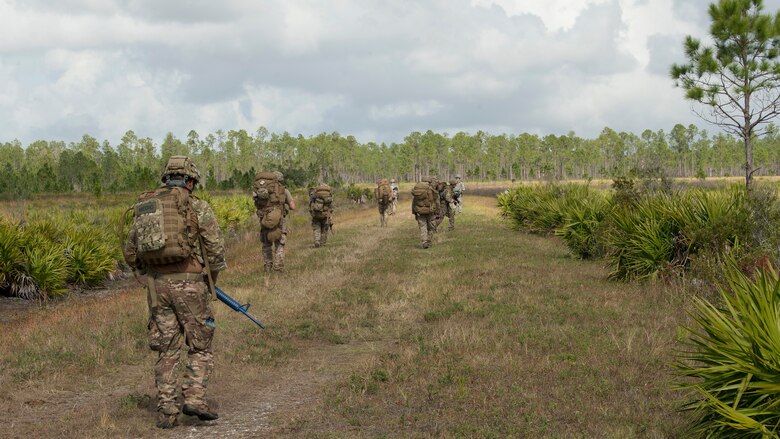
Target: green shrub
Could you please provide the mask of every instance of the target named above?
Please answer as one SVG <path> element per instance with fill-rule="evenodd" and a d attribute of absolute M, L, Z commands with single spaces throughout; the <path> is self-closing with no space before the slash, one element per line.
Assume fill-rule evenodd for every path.
<path fill-rule="evenodd" d="M 21 232 L 17 225 L 13 224 L 8 221 L 0 220 L 0 291 L 5 290 L 9 290 L 12 284 L 18 281 L 20 276 L 23 272 L 25 259 L 21 248 L 22 236 Z"/>
<path fill-rule="evenodd" d="M 611 207 L 609 199 L 600 192 L 590 191 L 585 198 L 576 198 L 560 206 L 564 219 L 564 224 L 555 231 L 556 235 L 562 238 L 571 252 L 582 258 L 598 257 L 603 255 L 605 246 L 602 229 L 603 222 Z"/>
<path fill-rule="evenodd" d="M 695 310 L 692 314 L 697 326 L 689 329 L 688 350 L 681 352 L 676 368 L 687 381 L 679 387 L 694 390 L 696 395 L 683 407 L 696 415 L 692 428 L 695 437 L 778 437 L 777 429 L 780 422 L 780 325 L 780 281 L 776 272 L 770 267 L 758 269 L 753 279 L 741 271 L 732 259 L 725 268 L 727 284 L 720 291 L 724 306 L 717 306 L 701 298 L 694 298 Z"/>
<path fill-rule="evenodd" d="M 660 270 L 668 267 L 674 259 L 676 253 L 675 239 L 679 231 L 674 222 L 664 214 L 665 206 L 671 202 L 669 195 L 659 194 L 657 195 L 644 195 L 633 206 L 623 206 L 612 210 L 609 220 L 609 227 L 606 238 L 609 246 L 608 262 L 612 269 L 608 277 L 615 279 L 626 280 L 634 278 L 644 279 L 649 278 L 656 278 Z"/>

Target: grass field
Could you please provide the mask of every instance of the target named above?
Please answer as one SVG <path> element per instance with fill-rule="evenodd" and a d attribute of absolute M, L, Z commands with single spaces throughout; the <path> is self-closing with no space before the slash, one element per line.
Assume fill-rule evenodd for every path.
<path fill-rule="evenodd" d="M 115 294 L 67 301 L 43 308 L 9 314 L 0 325 L 0 408 L 10 419 L 0 436 L 19 437 L 449 437 L 676 437 L 682 435 L 687 420 L 675 411 L 682 396 L 671 390 L 674 378 L 669 364 L 681 333 L 678 326 L 686 321 L 684 299 L 658 285 L 609 282 L 603 266 L 571 257 L 559 240 L 518 233 L 499 217 L 494 197 L 468 195 L 454 231 L 438 233 L 430 250 L 419 249 L 417 229 L 406 199 L 388 228 L 380 228 L 375 208 L 353 208 L 335 213 L 335 232 L 325 248 L 311 249 L 311 233 L 305 213 L 294 215 L 284 275 L 272 276 L 264 286 L 258 239 L 253 228 L 240 231 L 228 245 L 229 270 L 220 277 L 220 286 L 238 300 L 252 302 L 251 312 L 269 327 L 264 332 L 220 303 L 215 303 L 218 330 L 215 339 L 216 366 L 208 392 L 221 416 L 212 426 L 184 419 L 184 425 L 164 432 L 154 428 L 153 355 L 146 346 L 146 302 L 144 290 L 132 281 L 121 285 Z"/>

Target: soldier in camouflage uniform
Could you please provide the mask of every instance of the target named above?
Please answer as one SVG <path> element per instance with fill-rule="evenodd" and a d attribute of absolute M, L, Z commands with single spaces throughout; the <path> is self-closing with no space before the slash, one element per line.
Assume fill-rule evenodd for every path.
<path fill-rule="evenodd" d="M 190 204 L 197 221 L 197 227 L 192 227 L 191 246 L 192 252 L 190 257 L 178 262 L 160 265 L 149 265 L 141 262 L 137 240 L 140 235 L 135 226 L 131 229 L 124 247 L 124 257 L 131 268 L 146 276 L 150 314 L 149 328 L 150 332 L 149 347 L 159 355 L 155 366 L 155 379 L 158 395 L 158 415 L 156 425 L 160 428 L 172 428 L 176 423 L 179 411 L 176 392 L 178 377 L 177 367 L 180 360 L 180 350 L 186 347 L 187 362 L 181 386 L 184 403 L 182 410 L 184 414 L 197 417 L 202 420 L 215 420 L 219 416 L 208 407 L 205 397 L 207 383 L 213 367 L 212 341 L 215 325 L 206 278 L 209 274 L 215 283 L 219 273 L 226 268 L 223 240 L 215 215 L 207 202 L 190 195 Z M 188 157 L 175 156 L 169 159 L 162 179 L 164 184 L 161 188 L 182 187 L 191 192 L 199 179 L 199 173 Z"/>
<path fill-rule="evenodd" d="M 455 209 L 454 200 L 452 194 L 452 189 L 456 184 L 456 180 L 451 180 L 449 186 L 446 181 L 439 182 L 437 188 L 440 201 L 440 208 L 434 223 L 437 230 L 441 224 L 446 216 L 449 220 L 448 231 L 454 230 L 454 223 Z"/>
<path fill-rule="evenodd" d="M 432 238 L 435 231 L 435 226 L 434 221 L 436 217 L 437 213 L 440 209 L 438 192 L 436 194 L 435 187 L 437 181 L 436 177 L 431 177 L 420 180 L 423 182 L 428 182 L 429 186 L 428 189 L 432 192 L 431 197 L 433 201 L 433 212 L 425 214 L 418 211 L 416 205 L 414 197 L 412 203 L 412 211 L 418 224 L 421 240 L 421 247 L 425 249 L 430 248 L 432 242 Z"/>
<path fill-rule="evenodd" d="M 326 183 L 321 183 L 315 188 L 311 188 L 309 192 L 310 201 L 309 204 L 309 210 L 311 217 L 311 224 L 313 232 L 314 248 L 327 245 L 328 234 L 333 224 L 332 218 L 333 212 L 331 188 Z"/>
<path fill-rule="evenodd" d="M 269 230 L 261 227 L 261 236 L 264 270 L 267 274 L 272 271 L 283 272 L 285 253 L 285 248 L 288 231 L 287 222 L 288 224 L 288 215 L 290 211 L 295 210 L 296 204 L 289 190 L 285 188 L 284 192 L 285 196 L 285 200 L 282 207 L 283 216 L 281 220 L 281 234 L 277 239 L 273 234 L 273 229 Z M 281 172 L 273 171 L 278 181 L 282 182 L 284 177 Z"/>

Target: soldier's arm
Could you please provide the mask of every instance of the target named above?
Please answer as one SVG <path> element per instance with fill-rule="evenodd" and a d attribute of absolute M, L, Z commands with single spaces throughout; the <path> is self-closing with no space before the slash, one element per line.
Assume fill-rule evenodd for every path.
<path fill-rule="evenodd" d="M 285 189 L 285 205 L 286 203 L 289 209 L 290 210 L 294 210 L 296 209 L 296 205 L 293 197 L 288 189 Z"/>
<path fill-rule="evenodd" d="M 136 231 L 134 227 L 131 227 L 129 234 L 123 248 L 123 256 L 128 266 L 134 270 L 138 268 L 137 254 L 136 237 Z"/>
<path fill-rule="evenodd" d="M 224 243 L 216 217 L 210 206 L 206 202 L 198 200 L 196 211 L 198 215 L 199 229 L 199 233 L 203 241 L 204 258 L 208 258 L 209 266 L 212 273 L 221 271 L 226 268 L 226 263 L 224 255 Z"/>

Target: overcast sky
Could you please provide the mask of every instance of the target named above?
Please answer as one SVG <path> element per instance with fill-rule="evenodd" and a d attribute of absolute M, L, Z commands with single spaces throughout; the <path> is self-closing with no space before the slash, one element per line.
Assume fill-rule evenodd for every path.
<path fill-rule="evenodd" d="M 331 0 L 327 1 L 191 0 L 179 2 L 155 0 L 0 0 L 0 141 L 77 140 L 85 133 L 115 144 L 128 129 L 159 142 L 169 130 L 182 139 L 193 128 L 203 135 L 216 130 L 244 129 L 253 132 L 262 125 L 275 132 L 309 135 L 335 131 L 356 137 L 360 142 L 400 142 L 411 131 L 516 133 L 563 134 L 573 131 L 581 136 L 595 137 L 606 125 L 618 131 L 669 130 L 676 123 L 692 123 L 715 130 L 693 115 L 689 104 L 667 74 L 671 63 L 684 61 L 681 47 L 685 35 L 706 36 L 709 25 L 706 0 Z M 766 11 L 774 13 L 780 5 L 780 0 L 766 0 Z"/>

